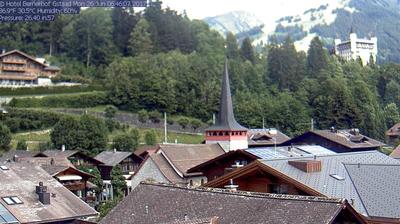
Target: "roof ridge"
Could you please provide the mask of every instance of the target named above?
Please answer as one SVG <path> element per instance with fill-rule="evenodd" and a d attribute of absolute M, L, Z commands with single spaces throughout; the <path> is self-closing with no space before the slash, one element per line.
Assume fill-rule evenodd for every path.
<path fill-rule="evenodd" d="M 343 165 L 348 166 L 348 165 L 352 166 L 356 165 L 359 166 L 357 165 L 368 166 L 400 166 L 400 163 L 396 164 L 386 164 L 370 163 L 343 163 Z"/>
<path fill-rule="evenodd" d="M 343 203 L 347 200 L 338 198 L 332 198 L 313 196 L 292 195 L 280 194 L 262 193 L 258 192 L 240 191 L 233 192 L 226 189 L 215 188 L 201 187 L 194 188 L 181 186 L 172 184 L 163 183 L 147 182 L 145 181 L 140 183 L 142 185 L 147 185 L 151 186 L 164 187 L 178 189 L 193 191 L 213 193 L 226 194 L 238 196 L 252 197 L 261 198 L 265 198 L 281 200 L 285 200 L 308 201 L 312 201 L 332 203 Z"/>
<path fill-rule="evenodd" d="M 299 157 L 278 158 L 272 159 L 260 159 L 260 160 L 264 161 L 268 161 L 285 160 L 289 160 L 309 158 L 314 158 L 316 157 L 317 159 L 321 157 L 328 157 L 341 156 L 352 155 L 365 154 L 369 154 L 382 153 L 376 150 L 370 150 L 368 151 L 360 151 L 354 152 L 338 153 L 334 154 L 316 155 L 307 155 Z"/>

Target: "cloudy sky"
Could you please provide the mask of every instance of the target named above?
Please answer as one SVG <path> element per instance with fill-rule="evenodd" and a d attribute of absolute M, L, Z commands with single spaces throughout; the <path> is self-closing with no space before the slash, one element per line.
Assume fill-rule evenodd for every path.
<path fill-rule="evenodd" d="M 243 1 L 235 0 L 163 0 L 163 4 L 180 12 L 186 10 L 190 18 L 201 19 L 210 16 L 220 15 L 230 11 L 236 11 L 238 10 L 250 12 L 254 14 L 260 19 L 266 23 L 270 23 L 271 19 L 273 21 L 283 16 L 300 14 L 305 10 L 328 2 L 333 0 L 247 0 Z"/>

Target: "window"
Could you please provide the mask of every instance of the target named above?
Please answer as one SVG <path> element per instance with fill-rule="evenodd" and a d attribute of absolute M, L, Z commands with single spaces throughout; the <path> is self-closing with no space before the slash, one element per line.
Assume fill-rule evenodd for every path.
<path fill-rule="evenodd" d="M 192 186 L 193 186 L 193 180 L 190 180 L 189 185 Z"/>
<path fill-rule="evenodd" d="M 343 181 L 344 179 L 345 181 L 345 178 L 339 175 L 335 174 L 330 174 L 330 176 L 337 180 Z"/>
<path fill-rule="evenodd" d="M 23 203 L 18 197 L 14 196 L 9 196 L 11 197 L 4 197 L 2 198 L 5 203 L 9 205 L 19 204 L 23 204 Z"/>
<path fill-rule="evenodd" d="M 270 184 L 270 189 L 271 193 L 280 194 L 288 194 L 288 185 L 282 184 Z"/>
<path fill-rule="evenodd" d="M 205 183 L 204 179 L 201 179 L 201 185 L 204 185 L 204 181 Z"/>
<path fill-rule="evenodd" d="M 17 204 L 22 204 L 23 203 L 18 197 L 14 196 L 10 198 Z"/>
<path fill-rule="evenodd" d="M 3 170 L 8 170 L 10 169 L 6 166 L 0 166 L 0 169 Z"/>

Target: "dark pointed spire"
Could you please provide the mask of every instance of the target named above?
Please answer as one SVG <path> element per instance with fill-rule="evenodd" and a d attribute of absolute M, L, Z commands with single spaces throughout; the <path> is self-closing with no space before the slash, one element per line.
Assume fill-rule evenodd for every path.
<path fill-rule="evenodd" d="M 247 130 L 247 129 L 239 124 L 236 120 L 234 116 L 232 101 L 231 94 L 229 78 L 228 67 L 228 61 L 229 60 L 225 59 L 225 65 L 222 84 L 220 99 L 219 114 L 218 112 L 217 120 L 216 124 L 207 129 L 208 131 L 211 130 L 231 130 L 240 131 Z"/>

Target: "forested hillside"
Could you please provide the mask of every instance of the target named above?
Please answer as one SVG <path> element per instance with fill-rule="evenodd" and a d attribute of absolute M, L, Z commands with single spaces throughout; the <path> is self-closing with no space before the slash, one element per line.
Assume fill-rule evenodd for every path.
<path fill-rule="evenodd" d="M 382 138 L 387 127 L 399 121 L 400 92 L 400 65 L 392 64 L 363 67 L 357 61 L 345 63 L 327 53 L 318 38 L 314 39 L 308 53 L 296 51 L 290 37 L 282 44 L 278 44 L 274 41 L 263 47 L 262 54 L 255 53 L 250 40 L 244 39 L 242 46 L 238 46 L 235 35 L 229 34 L 225 37 L 210 29 L 204 22 L 190 19 L 170 9 L 163 10 L 158 2 L 141 13 L 135 13 L 131 10 L 92 8 L 83 10 L 80 15 L 58 17 L 54 23 L 0 24 L 0 47 L 10 50 L 16 48 L 34 55 L 47 55 L 51 62 L 62 67 L 62 76 L 68 78 L 84 78 L 93 83 L 105 85 L 107 89 L 107 101 L 121 109 L 135 112 L 144 109 L 151 111 L 155 110 L 198 118 L 204 121 L 209 121 L 217 110 L 225 55 L 229 58 L 229 64 L 236 116 L 243 125 L 253 128 L 262 127 L 263 117 L 267 127 L 275 127 L 292 136 L 311 128 L 310 119 L 314 119 L 316 128 L 327 128 L 334 126 L 341 128 L 358 127 L 364 133 L 373 137 Z"/>

